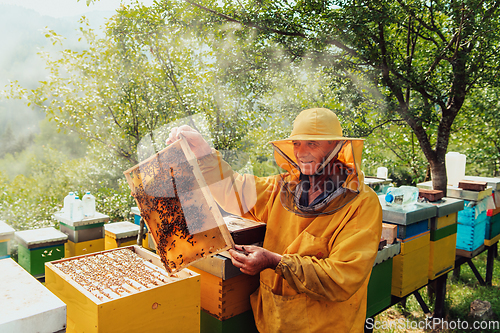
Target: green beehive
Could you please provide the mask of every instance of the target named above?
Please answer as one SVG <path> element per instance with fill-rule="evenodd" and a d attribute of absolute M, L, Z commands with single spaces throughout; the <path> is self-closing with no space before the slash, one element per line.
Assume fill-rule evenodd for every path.
<path fill-rule="evenodd" d="M 19 244 L 18 249 L 18 263 L 27 271 L 35 277 L 44 277 L 45 271 L 44 263 L 64 258 L 64 244 L 67 242 L 68 236 L 52 227 L 38 229 L 21 231 L 15 232 L 15 237 Z"/>

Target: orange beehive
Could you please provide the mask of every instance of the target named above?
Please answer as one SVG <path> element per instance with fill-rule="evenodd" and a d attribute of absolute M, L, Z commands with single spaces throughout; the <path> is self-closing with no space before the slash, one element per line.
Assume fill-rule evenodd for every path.
<path fill-rule="evenodd" d="M 196 261 L 223 251 L 233 246 L 233 241 L 198 166 L 196 159 L 185 139 L 180 139 L 163 150 L 132 168 L 124 172 L 135 199 L 156 245 L 156 249 L 165 267 L 168 272 L 175 272 Z"/>

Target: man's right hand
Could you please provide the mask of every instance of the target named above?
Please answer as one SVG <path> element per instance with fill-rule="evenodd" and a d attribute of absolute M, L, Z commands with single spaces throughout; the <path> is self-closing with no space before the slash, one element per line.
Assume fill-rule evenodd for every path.
<path fill-rule="evenodd" d="M 172 143 L 180 139 L 180 135 L 184 136 L 189 144 L 191 149 L 196 157 L 198 159 L 211 153 L 211 148 L 207 142 L 202 136 L 199 132 L 187 125 L 183 125 L 181 126 L 172 128 L 169 138 L 166 142 L 167 145 Z"/>

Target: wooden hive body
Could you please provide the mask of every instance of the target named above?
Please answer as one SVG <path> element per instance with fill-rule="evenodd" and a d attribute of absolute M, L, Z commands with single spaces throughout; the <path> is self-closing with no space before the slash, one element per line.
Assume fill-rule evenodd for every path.
<path fill-rule="evenodd" d="M 46 264 L 46 287 L 67 304 L 67 332 L 199 332 L 200 326 L 200 278 L 198 274 L 186 269 L 179 272 L 175 275 L 168 277 L 158 256 L 137 246 L 132 246 L 125 248 L 115 249 L 73 258 L 67 258 Z M 103 288 L 103 283 L 92 282 L 88 277 L 82 280 L 90 284 L 84 285 L 74 279 L 80 275 L 71 275 L 63 265 L 68 264 L 74 264 L 81 260 L 85 260 L 101 255 L 115 256 L 118 251 L 123 251 L 128 249 L 132 250 L 138 257 L 146 260 L 145 265 L 155 276 L 159 276 L 164 280 L 156 285 L 149 284 L 145 287 L 133 281 L 133 275 L 122 285 L 125 290 L 112 289 L 117 292 L 108 298 L 98 290 L 92 290 L 88 285 Z M 80 269 L 89 274 L 89 264 L 79 264 Z M 130 274 L 131 269 L 122 269 L 126 274 Z M 104 274 L 100 274 L 96 272 L 95 276 L 102 278 Z M 118 269 L 123 261 L 117 261 Z"/>
<path fill-rule="evenodd" d="M 192 263 L 225 250 L 234 246 L 233 241 L 198 166 L 197 161 L 185 139 L 181 139 L 134 167 L 124 172 L 142 216 L 145 220 L 155 243 L 157 252 L 160 256 L 167 271 L 176 272 Z"/>
<path fill-rule="evenodd" d="M 427 284 L 428 278 L 428 272 L 430 252 L 430 233 L 429 231 L 414 238 L 408 239 L 401 243 L 401 253 L 393 258 L 392 287 L 392 295 L 399 297 L 403 297 Z"/>

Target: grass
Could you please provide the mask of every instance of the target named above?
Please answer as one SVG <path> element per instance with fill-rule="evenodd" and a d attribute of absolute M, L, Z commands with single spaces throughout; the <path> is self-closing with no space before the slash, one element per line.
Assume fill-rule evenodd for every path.
<path fill-rule="evenodd" d="M 492 282 L 492 287 L 481 286 L 467 263 L 461 266 L 460 275 L 457 280 L 453 276 L 453 272 L 448 273 L 446 298 L 445 303 L 446 315 L 444 320 L 448 322 L 448 327 L 435 328 L 431 325 L 425 326 L 426 316 L 414 296 L 408 297 L 405 305 L 398 303 L 375 317 L 375 321 L 379 322 L 379 327 L 374 329 L 374 333 L 425 332 L 455 332 L 459 333 L 466 332 L 500 332 L 500 328 L 494 329 L 484 328 L 488 325 L 498 324 L 500 320 L 500 259 L 495 258 Z M 482 329 L 472 329 L 473 322 L 469 319 L 470 305 L 475 300 L 490 301 L 494 315 L 492 320 L 498 323 L 484 322 Z M 472 260 L 482 277 L 485 279 L 487 255 L 486 250 Z M 418 291 L 431 311 L 435 310 L 433 296 L 428 294 L 428 289 L 424 287 Z M 466 324 L 469 329 L 464 329 Z"/>

